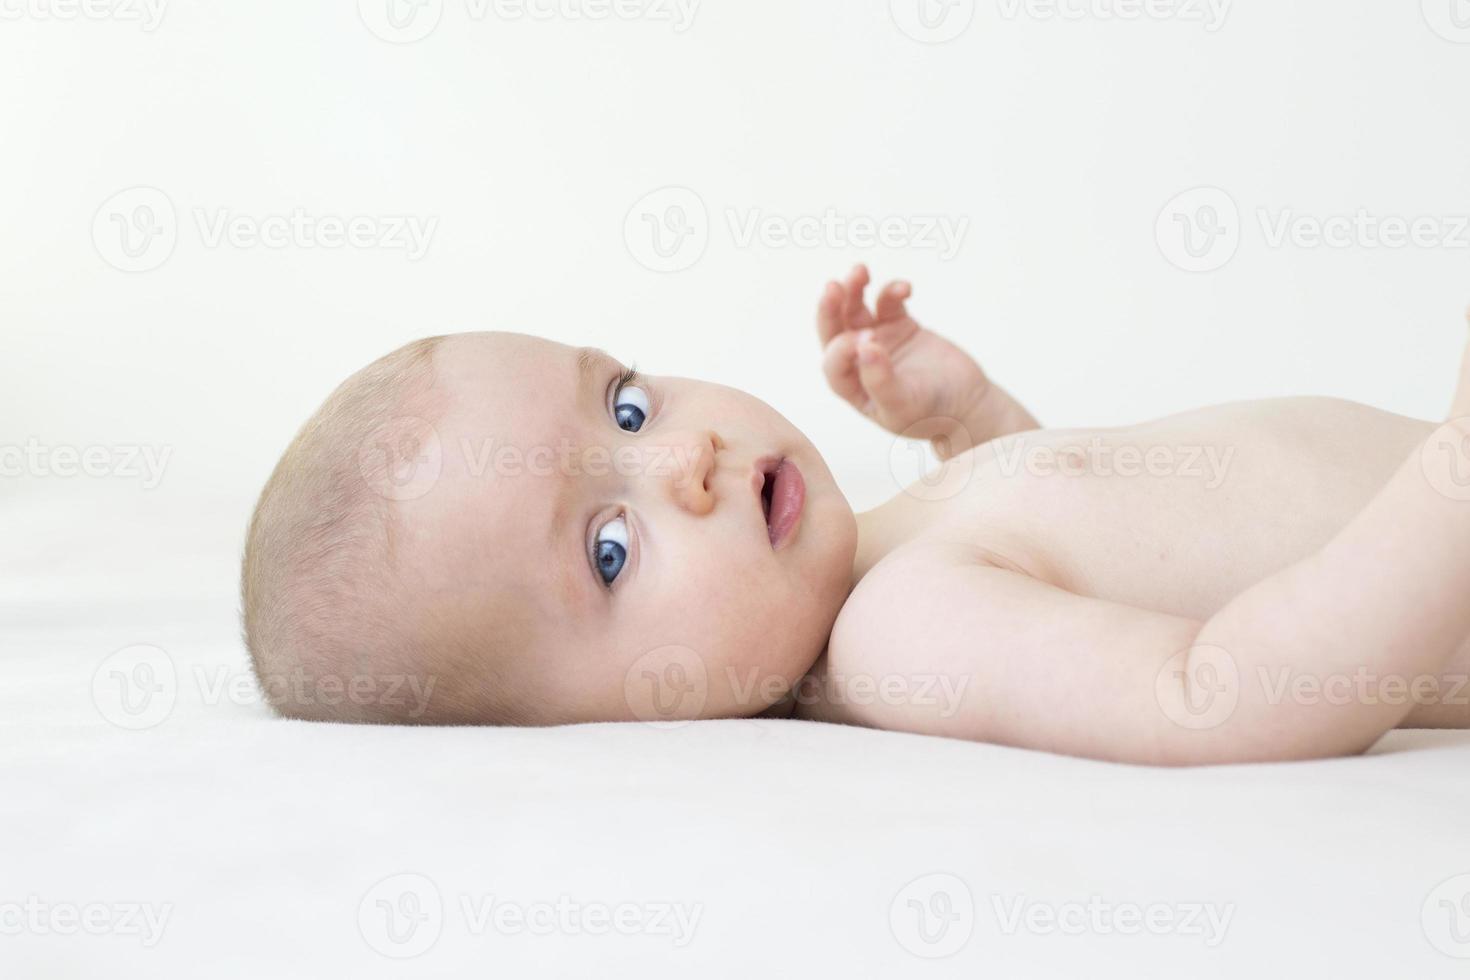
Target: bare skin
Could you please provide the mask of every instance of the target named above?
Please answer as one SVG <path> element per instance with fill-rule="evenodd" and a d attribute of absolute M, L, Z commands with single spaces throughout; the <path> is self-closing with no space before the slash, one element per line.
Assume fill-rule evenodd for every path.
<path fill-rule="evenodd" d="M 918 326 L 906 313 L 907 284 L 889 284 L 871 311 L 862 303 L 867 271 L 859 266 L 845 283 L 829 285 L 817 317 L 829 384 L 858 409 L 892 431 L 934 437 L 947 471 L 860 517 L 854 588 L 796 708 L 803 717 L 988 741 L 1119 761 L 1176 764 L 1307 758 L 1359 753 L 1395 726 L 1470 728 L 1470 506 L 1435 488 L 1420 452 L 1440 426 L 1333 399 L 1299 398 L 1217 406 L 1117 430 L 1044 430 L 955 347 Z M 939 705 L 915 693 L 936 676 L 964 695 Z M 856 680 L 898 679 L 887 696 L 854 696 Z M 1462 377 L 1450 418 L 1470 416 L 1470 380 Z"/>
<path fill-rule="evenodd" d="M 471 721 L 504 722 L 478 695 L 493 690 L 515 724 L 696 719 L 777 713 L 1136 763 L 1177 765 L 1321 758 L 1362 752 L 1395 726 L 1470 728 L 1470 366 L 1464 366 L 1447 424 L 1418 421 L 1335 399 L 1303 398 L 1224 405 L 1112 430 L 1046 430 L 963 351 L 908 316 L 909 285 L 892 282 L 867 306 L 868 271 L 858 266 L 844 283 L 829 283 L 818 309 L 827 383 L 867 418 L 906 439 L 929 440 L 944 466 L 872 512 L 854 516 L 815 445 L 773 409 L 739 390 L 682 378 L 634 375 L 604 354 L 514 334 L 458 334 L 435 349 L 434 476 L 424 493 L 394 501 L 395 570 L 432 649 L 460 651 L 456 662 L 434 664 Z"/>

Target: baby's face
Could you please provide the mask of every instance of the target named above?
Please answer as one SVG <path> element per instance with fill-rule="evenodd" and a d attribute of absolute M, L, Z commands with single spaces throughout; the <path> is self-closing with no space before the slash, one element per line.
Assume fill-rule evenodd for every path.
<path fill-rule="evenodd" d="M 484 683 L 500 685 L 539 722 L 747 716 L 765 709 L 801 678 L 819 655 L 848 592 L 857 537 L 855 517 L 818 452 L 793 425 L 760 400 L 732 388 L 678 378 L 624 377 L 623 366 L 605 355 L 517 334 L 471 334 L 448 338 L 436 352 L 435 371 L 446 406 L 436 426 L 443 467 L 430 493 L 404 505 L 406 531 L 398 552 L 409 586 L 424 599 L 423 614 L 456 630 L 464 643 L 484 650 Z"/>

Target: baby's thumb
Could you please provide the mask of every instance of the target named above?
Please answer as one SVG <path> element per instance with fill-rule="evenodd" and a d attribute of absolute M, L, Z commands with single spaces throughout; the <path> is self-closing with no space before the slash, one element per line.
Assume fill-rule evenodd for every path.
<path fill-rule="evenodd" d="M 871 331 L 863 331 L 859 336 L 857 347 L 857 357 L 859 378 L 864 389 L 876 408 L 896 409 L 900 400 L 901 388 L 895 376 L 892 363 L 887 353 L 873 338 Z"/>

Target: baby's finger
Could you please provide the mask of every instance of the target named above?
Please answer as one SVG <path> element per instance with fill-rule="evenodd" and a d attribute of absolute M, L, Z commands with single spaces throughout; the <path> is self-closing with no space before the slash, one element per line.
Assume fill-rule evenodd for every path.
<path fill-rule="evenodd" d="M 870 329 L 857 334 L 857 356 L 858 378 L 865 393 L 878 406 L 892 411 L 902 408 L 902 387 L 895 375 L 892 363 L 886 351 L 876 341 Z"/>
<path fill-rule="evenodd" d="M 876 318 L 879 323 L 906 317 L 905 301 L 911 296 L 912 288 L 907 281 L 893 281 L 884 286 L 876 301 Z"/>
<path fill-rule="evenodd" d="M 841 284 L 832 280 L 826 286 L 819 302 L 817 317 L 817 325 L 820 342 L 824 347 L 836 336 L 844 331 L 843 310 L 845 301 L 845 292 Z"/>
<path fill-rule="evenodd" d="M 850 273 L 846 283 L 846 300 L 843 314 L 847 330 L 863 330 L 872 325 L 873 319 L 865 304 L 864 293 L 869 281 L 869 274 L 865 265 L 859 264 Z"/>
<path fill-rule="evenodd" d="M 866 396 L 858 376 L 856 344 L 857 333 L 845 332 L 835 337 L 826 347 L 823 354 L 823 371 L 829 385 L 835 393 L 861 411 L 866 403 Z"/>

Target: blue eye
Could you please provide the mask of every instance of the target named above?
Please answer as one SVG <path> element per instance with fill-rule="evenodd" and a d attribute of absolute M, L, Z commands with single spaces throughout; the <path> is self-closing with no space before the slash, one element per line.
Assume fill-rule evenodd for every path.
<path fill-rule="evenodd" d="M 598 530 L 594 547 L 594 559 L 597 570 L 605 585 L 611 585 L 618 575 L 626 562 L 628 539 L 626 523 L 621 516 L 610 521 Z"/>
<path fill-rule="evenodd" d="M 649 402 L 646 392 L 641 388 L 630 385 L 620 385 L 614 397 L 614 416 L 619 428 L 629 432 L 638 432 L 645 422 L 649 409 Z"/>

